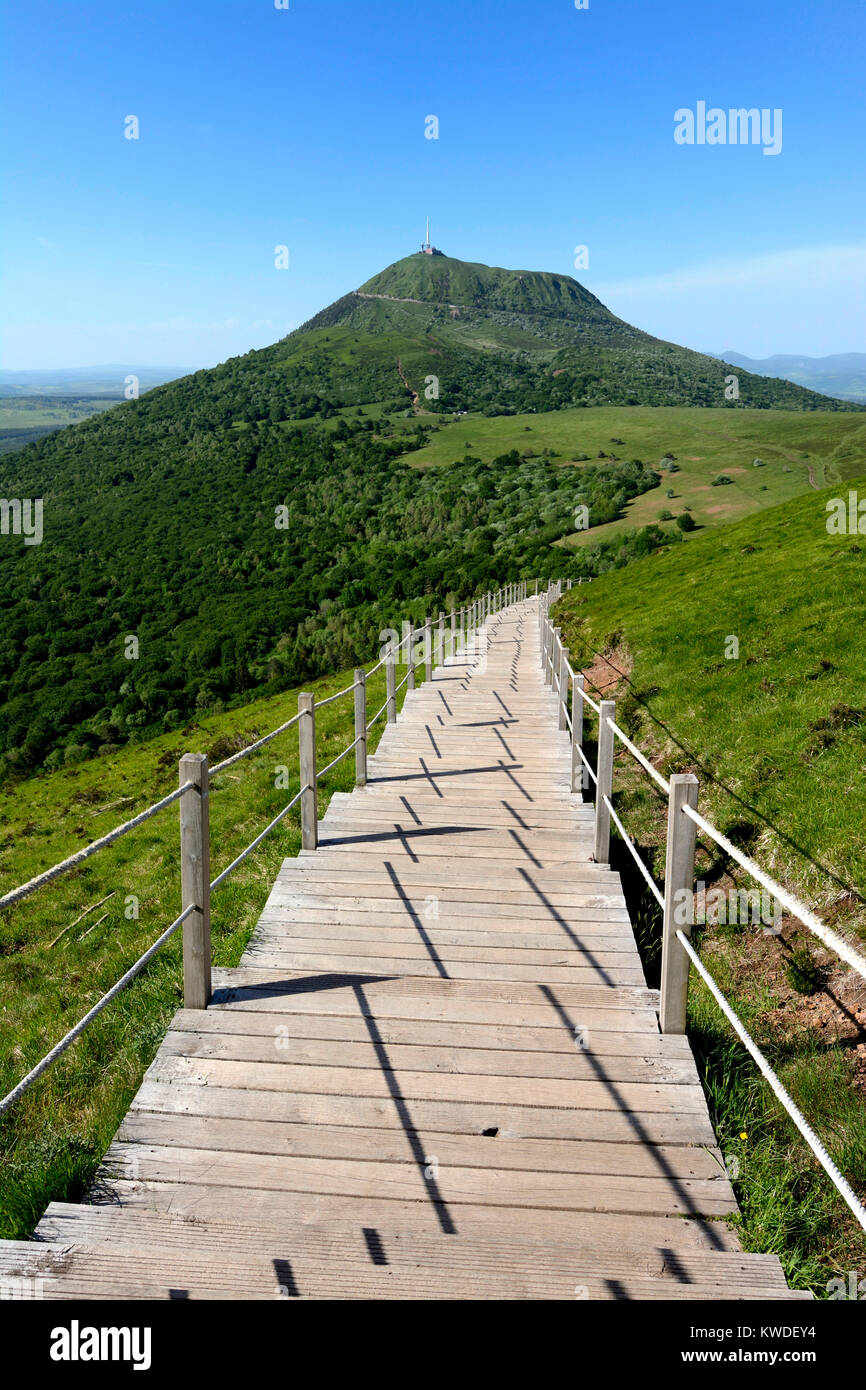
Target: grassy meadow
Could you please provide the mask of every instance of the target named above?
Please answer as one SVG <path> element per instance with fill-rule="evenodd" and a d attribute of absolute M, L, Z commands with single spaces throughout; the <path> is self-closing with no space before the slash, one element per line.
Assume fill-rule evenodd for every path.
<path fill-rule="evenodd" d="M 425 468 L 452 462 L 468 454 L 488 461 L 512 448 L 537 454 L 553 449 L 565 465 L 584 454 L 593 462 L 601 454 L 627 460 L 637 458 L 657 470 L 664 456 L 673 456 L 678 472 L 663 471 L 661 485 L 627 503 L 619 520 L 572 535 L 563 544 L 590 544 L 626 530 L 657 523 L 663 511 L 676 516 L 689 507 L 698 528 L 714 527 L 866 472 L 866 420 L 859 414 L 683 407 L 592 407 L 506 417 L 467 416 L 442 424 L 425 448 L 405 456 L 411 467 Z M 713 480 L 723 474 L 732 483 L 713 487 Z M 753 467 L 755 458 L 761 459 L 763 467 Z"/>
<path fill-rule="evenodd" d="M 567 593 L 553 610 L 575 660 L 617 705 L 617 719 L 662 772 L 693 771 L 700 781 L 700 810 L 839 932 L 866 943 L 866 647 L 862 619 L 866 598 L 866 537 L 828 535 L 826 503 L 835 491 L 811 491 L 785 505 L 655 554 Z M 866 1193 L 866 985 L 799 924 L 785 917 L 780 936 L 764 934 L 762 927 L 720 924 L 697 929 L 703 960 L 860 1196 Z M 745 1247 L 778 1252 L 792 1283 L 826 1295 L 827 1280 L 863 1265 L 866 1244 L 856 1224 L 693 971 L 688 1025 L 722 1151 L 735 1162 Z M 613 804 L 657 882 L 664 876 L 665 800 L 625 750 L 617 751 Z M 615 861 L 630 888 L 632 915 L 650 979 L 659 977 L 660 915 L 623 846 L 614 840 Z M 699 832 L 697 872 L 708 888 L 754 887 L 740 869 Z"/>
<path fill-rule="evenodd" d="M 105 850 L 0 915 L 0 1094 L 9 1091 L 171 923 L 180 911 L 178 806 L 174 804 Z M 76 1200 L 85 1191 L 182 999 L 181 930 L 0 1121 L 0 1238 L 25 1238 L 50 1200 Z M 297 711 L 297 691 L 203 718 L 185 729 L 20 784 L 0 793 L 0 894 L 24 882 L 148 806 L 177 786 L 177 763 L 183 752 L 207 752 L 213 764 L 283 723 Z M 299 789 L 297 728 L 293 727 L 265 748 L 215 777 L 211 788 L 212 879 L 254 838 Z M 212 896 L 213 960 L 217 966 L 236 966 L 283 859 L 301 848 L 299 806 Z M 322 767 L 354 738 L 352 697 L 347 696 L 317 713 L 317 762 Z M 354 786 L 354 758 L 351 754 L 320 783 L 319 811 L 322 815 L 333 791 Z M 351 671 L 308 685 L 321 700 L 352 682 Z M 367 682 L 370 718 L 385 700 L 382 669 Z M 274 787 L 278 767 L 288 768 L 289 789 Z M 139 919 L 126 918 L 128 897 L 138 898 Z M 381 719 L 370 733 L 371 752 L 384 725 Z M 74 927 L 84 909 L 99 903 Z"/>

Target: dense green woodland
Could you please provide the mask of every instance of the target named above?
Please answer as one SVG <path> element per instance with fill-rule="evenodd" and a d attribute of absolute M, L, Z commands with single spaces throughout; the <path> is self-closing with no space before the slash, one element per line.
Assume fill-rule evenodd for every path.
<path fill-rule="evenodd" d="M 546 459 L 524 460 L 515 452 L 487 465 L 471 458 L 441 470 L 415 471 L 394 460 L 406 450 L 406 437 L 379 437 L 365 421 L 329 432 L 316 425 L 287 431 L 266 421 L 243 432 L 209 425 L 210 401 L 190 383 L 168 387 L 40 443 L 17 455 L 9 495 L 45 496 L 45 540 L 35 548 L 7 536 L 0 576 L 0 602 L 6 617 L 0 637 L 0 746 L 7 774 L 49 767 L 190 719 L 196 711 L 258 692 L 282 690 L 313 674 L 371 658 L 381 629 L 411 612 L 416 618 L 513 576 L 591 573 L 625 561 L 630 541 L 573 558 L 550 543 L 573 530 L 577 502 L 589 503 L 591 525 L 613 518 L 626 500 L 658 481 L 643 465 L 621 463 L 574 472 Z M 164 392 L 175 393 L 172 434 L 164 434 Z M 125 638 L 132 633 L 140 639 L 138 660 L 125 658 Z M 649 548 L 645 536 L 633 548 Z"/>
<path fill-rule="evenodd" d="M 6 457 L 0 496 L 44 499 L 44 542 L 28 548 L 15 536 L 0 536 L 0 777 L 28 775 L 185 723 L 202 710 L 285 689 L 315 675 L 371 658 L 381 630 L 410 615 L 417 618 L 512 578 L 596 575 L 673 540 L 653 526 L 571 552 L 552 543 L 575 532 L 576 505 L 588 506 L 590 526 L 615 520 L 627 501 L 659 483 L 651 468 L 611 457 L 579 469 L 515 449 L 487 463 L 470 455 L 443 468 L 412 469 L 401 456 L 424 445 L 442 412 L 473 409 L 491 415 L 598 403 L 723 405 L 724 364 L 655 339 L 618 319 L 571 277 L 494 269 L 441 257 L 414 256 L 398 262 L 279 343 L 163 386 Z M 855 410 L 782 381 L 741 373 L 741 404 Z M 408 434 L 388 416 L 413 414 L 413 392 L 420 411 Z M 129 636 L 138 639 L 138 656 L 127 660 Z M 434 375 L 439 395 L 424 393 Z"/>

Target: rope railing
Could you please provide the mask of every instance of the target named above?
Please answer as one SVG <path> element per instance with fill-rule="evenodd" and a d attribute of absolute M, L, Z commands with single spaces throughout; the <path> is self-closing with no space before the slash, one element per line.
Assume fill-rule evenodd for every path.
<path fill-rule="evenodd" d="M 209 885 L 211 893 L 215 891 L 246 858 L 259 846 L 284 818 L 310 787 L 305 785 L 298 792 L 261 833 L 224 870 Z"/>
<path fill-rule="evenodd" d="M 691 807 L 685 807 L 685 814 L 692 820 L 768 891 L 830 949 L 834 951 L 866 980 L 866 959 L 838 934 L 824 924 L 808 907 L 769 876 L 748 856 L 740 850 L 710 822 Z"/>
<path fill-rule="evenodd" d="M 866 1210 L 844 1176 L 835 1164 L 821 1141 L 793 1100 L 704 965 L 685 933 L 678 931 L 676 937 L 728 1021 L 804 1139 L 838 1190 L 861 1227 L 866 1231 Z"/>
<path fill-rule="evenodd" d="M 422 668 L 431 677 L 433 622 L 429 619 L 408 634 L 410 641 L 423 633 L 426 647 L 423 663 L 411 661 L 405 677 L 396 683 L 396 661 L 405 636 L 390 644 L 384 655 L 369 671 L 357 670 L 352 684 L 318 701 L 309 692 L 300 693 L 298 712 L 278 727 L 209 769 L 206 756 L 186 754 L 180 761 L 180 786 L 144 811 L 0 899 L 0 909 L 12 906 L 98 852 L 176 801 L 181 801 L 180 850 L 183 910 L 180 915 L 122 977 L 0 1103 L 0 1114 L 13 1104 L 81 1034 L 88 1025 L 146 965 L 182 924 L 184 928 L 184 1007 L 205 1009 L 211 998 L 210 896 L 264 841 L 299 802 L 301 809 L 301 841 L 304 851 L 318 847 L 317 783 L 354 750 L 356 755 L 356 785 L 365 785 L 367 776 L 367 734 L 383 713 L 390 724 L 397 716 L 397 692 Z M 213 777 L 259 750 L 297 724 L 299 732 L 300 789 L 255 839 L 210 882 L 209 788 Z M 452 624 L 447 634 L 452 651 L 494 613 L 528 596 L 525 579 L 477 598 L 464 607 L 440 614 L 436 630 L 439 659 L 444 659 L 446 620 Z M 321 770 L 316 768 L 315 712 L 350 694 L 354 694 L 355 738 Z M 368 724 L 366 720 L 366 681 L 384 665 L 386 672 L 387 699 Z M 455 629 L 459 612 L 460 630 Z"/>
<path fill-rule="evenodd" d="M 360 682 L 356 681 L 349 686 L 321 700 L 317 700 L 317 708 L 322 708 L 352 692 Z"/>
<path fill-rule="evenodd" d="M 553 585 L 539 602 L 539 631 L 541 663 L 545 681 L 555 692 L 561 727 L 570 730 L 572 749 L 572 791 L 578 790 L 574 772 L 582 765 L 595 783 L 595 862 L 609 863 L 610 823 L 614 824 L 651 893 L 662 910 L 662 953 L 659 1022 L 662 1033 L 685 1033 L 690 966 L 694 966 L 723 1013 L 860 1225 L 866 1230 L 866 1210 L 814 1131 L 805 1119 L 698 956 L 688 934 L 695 917 L 694 904 L 696 830 L 701 829 L 796 918 L 852 968 L 866 979 L 866 960 L 853 946 L 824 924 L 803 902 L 786 890 L 697 811 L 698 781 L 694 774 L 673 774 L 668 781 L 614 721 L 615 701 L 603 699 L 598 706 L 584 695 L 582 675 L 572 668 L 559 631 L 549 620 L 549 606 L 559 593 Z M 666 864 L 663 890 L 658 887 L 612 804 L 613 755 L 616 738 L 668 797 Z M 595 773 L 583 749 L 583 703 L 589 703 L 598 715 L 598 755 Z M 573 720 L 567 717 L 568 681 L 572 682 Z"/>
<path fill-rule="evenodd" d="M 641 859 L 633 842 L 612 805 L 609 797 L 605 796 L 604 799 L 609 813 L 620 834 L 622 841 L 629 850 L 640 872 L 647 884 L 651 892 L 664 910 L 664 897 L 646 866 Z"/>
<path fill-rule="evenodd" d="M 323 768 L 317 772 L 317 778 L 323 777 L 336 766 L 351 752 L 359 745 L 360 739 L 356 737 L 348 746 Z"/>
<path fill-rule="evenodd" d="M 624 745 L 636 760 L 666 794 L 670 794 L 670 784 L 625 734 L 613 720 L 608 718 L 607 722 L 615 735 Z"/>
<path fill-rule="evenodd" d="M 193 789 L 193 783 L 186 782 L 142 812 L 16 889 L 10 891 L 0 898 L 0 910 L 15 904 L 71 869 L 76 868 L 94 854 L 111 844 Z"/>
<path fill-rule="evenodd" d="M 0 1114 L 4 1113 L 50 1066 L 81 1034 L 85 1029 L 104 1009 L 138 974 L 195 910 L 194 905 L 189 905 L 148 949 L 102 997 L 88 1012 L 25 1076 L 0 1102 Z"/>
<path fill-rule="evenodd" d="M 383 713 L 387 710 L 388 705 L 388 701 L 387 699 L 365 726 L 366 732 L 369 732 Z"/>
<path fill-rule="evenodd" d="M 238 762 L 264 746 L 297 723 L 300 716 L 296 714 L 277 729 L 266 735 L 232 755 L 210 769 L 210 776 L 212 777 Z"/>

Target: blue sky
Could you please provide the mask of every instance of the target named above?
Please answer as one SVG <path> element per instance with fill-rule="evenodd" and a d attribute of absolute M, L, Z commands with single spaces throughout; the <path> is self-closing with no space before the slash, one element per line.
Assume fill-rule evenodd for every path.
<path fill-rule="evenodd" d="M 574 274 L 621 316 L 661 336 L 709 351 L 733 348 L 754 356 L 866 350 L 866 145 L 863 134 L 866 15 L 861 0 L 728 0 L 723 6 L 656 0 L 593 0 L 580 12 L 570 0 L 291 0 L 287 11 L 268 0 L 49 0 L 5 0 L 2 72 L 5 183 L 2 366 L 28 368 L 117 363 L 205 366 L 273 340 L 420 243 L 429 211 L 436 245 L 465 260 Z M 759 146 L 679 146 L 673 141 L 674 112 L 703 100 L 717 107 L 782 108 L 782 153 L 767 157 Z M 289 270 L 274 269 L 274 246 L 289 246 Z M 439 140 L 424 139 L 425 116 L 439 116 Z M 574 270 L 575 245 L 589 247 L 589 268 Z M 124 139 L 126 116 L 139 117 L 140 139 Z"/>

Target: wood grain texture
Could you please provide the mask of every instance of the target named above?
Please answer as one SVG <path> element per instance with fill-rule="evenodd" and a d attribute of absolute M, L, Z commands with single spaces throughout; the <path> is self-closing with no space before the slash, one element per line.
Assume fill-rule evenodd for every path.
<path fill-rule="evenodd" d="M 0 1275 L 40 1278 L 50 1298 L 114 1298 L 777 1299 L 791 1297 L 776 1257 L 743 1253 L 725 1219 L 737 1211 L 687 1037 L 659 1033 L 657 992 L 647 986 L 617 873 L 591 860 L 597 832 L 592 806 L 572 790 L 571 738 L 541 671 L 535 597 L 487 616 L 485 662 L 448 659 L 414 690 L 365 765 L 366 785 L 333 796 L 326 815 L 305 825 L 306 850 L 284 863 L 238 969 L 214 969 L 211 1007 L 178 1011 L 82 1206 L 52 1203 L 37 1230 L 39 1244 L 8 1242 L 0 1250 Z"/>

